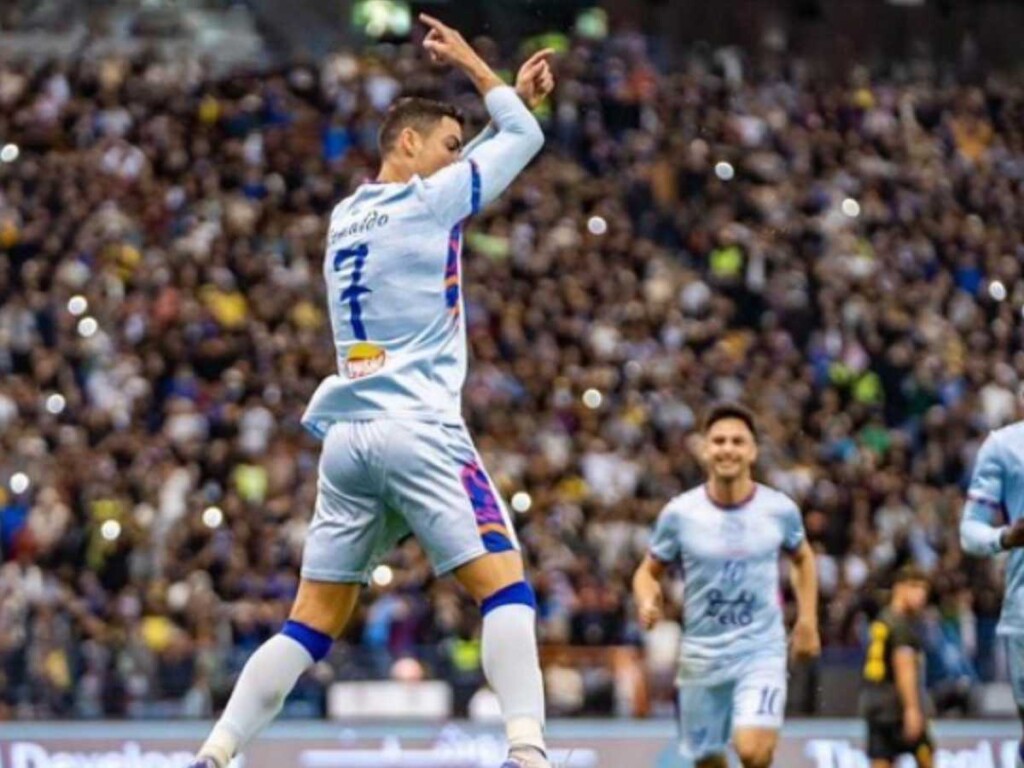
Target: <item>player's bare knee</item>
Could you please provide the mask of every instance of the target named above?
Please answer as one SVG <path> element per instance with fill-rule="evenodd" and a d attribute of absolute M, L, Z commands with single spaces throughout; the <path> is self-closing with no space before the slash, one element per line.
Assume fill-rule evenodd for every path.
<path fill-rule="evenodd" d="M 341 635 L 353 611 L 361 586 L 353 583 L 338 583 L 316 582 L 303 579 L 289 616 L 291 620 L 334 639 Z"/>
<path fill-rule="evenodd" d="M 456 578 L 477 603 L 482 605 L 484 601 L 504 589 L 524 581 L 524 569 L 521 554 L 517 551 L 487 554 L 457 569 L 454 574 Z"/>
<path fill-rule="evenodd" d="M 770 768 L 773 758 L 774 748 L 770 745 L 757 744 L 748 747 L 743 751 L 737 750 L 739 758 L 743 768 Z"/>
<path fill-rule="evenodd" d="M 758 734 L 736 739 L 736 747 L 737 755 L 744 768 L 769 768 L 772 762 L 777 739 L 773 736 L 765 734 Z"/>

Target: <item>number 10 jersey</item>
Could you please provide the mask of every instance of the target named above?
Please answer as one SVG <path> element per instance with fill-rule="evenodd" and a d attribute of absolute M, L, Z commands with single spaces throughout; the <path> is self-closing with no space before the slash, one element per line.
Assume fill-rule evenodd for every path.
<path fill-rule="evenodd" d="M 788 496 L 760 484 L 749 499 L 731 508 L 716 505 L 703 485 L 673 499 L 660 514 L 650 544 L 651 555 L 661 562 L 680 565 L 684 582 L 684 608 L 680 682 L 698 681 L 709 686 L 730 679 L 739 659 L 761 656 L 786 656 L 786 644 L 779 588 L 779 550 L 795 551 L 805 538 L 800 510 Z"/>

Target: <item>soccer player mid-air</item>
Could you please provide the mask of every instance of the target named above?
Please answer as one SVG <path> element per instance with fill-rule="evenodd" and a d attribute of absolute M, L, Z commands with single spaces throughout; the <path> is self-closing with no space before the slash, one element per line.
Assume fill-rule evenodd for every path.
<path fill-rule="evenodd" d="M 790 497 L 754 481 L 753 470 L 758 453 L 754 415 L 738 404 L 715 405 L 704 422 L 704 457 L 707 482 L 671 500 L 659 515 L 647 555 L 634 575 L 633 590 L 641 623 L 648 629 L 662 618 L 662 578 L 671 564 L 679 564 L 684 580 L 684 623 L 679 676 L 680 752 L 700 768 L 726 768 L 730 738 L 744 768 L 766 768 L 771 765 L 783 720 L 787 691 L 787 647 L 779 590 L 779 550 L 785 550 L 792 559 L 792 581 L 798 604 L 798 616 L 793 632 L 793 653 L 800 658 L 816 657 L 820 650 L 817 614 L 817 578 L 814 554 L 806 540 L 800 511 Z"/>
<path fill-rule="evenodd" d="M 535 107 L 555 86 L 546 50 L 533 55 L 519 71 L 515 90 L 505 85 L 457 32 L 429 16 L 420 16 L 429 29 L 423 44 L 433 61 L 458 67 L 482 94 L 492 123 L 476 141 L 464 148 L 461 113 L 448 104 L 418 98 L 397 100 L 385 116 L 378 136 L 383 165 L 375 182 L 364 184 L 336 206 L 331 215 L 324 268 L 338 368 L 315 392 L 302 423 L 323 440 L 316 507 L 304 550 L 300 586 L 287 623 L 246 663 L 224 712 L 199 752 L 195 766 L 223 768 L 275 717 L 300 675 L 324 657 L 350 618 L 361 587 L 383 554 L 410 531 L 418 538 L 438 574 L 452 573 L 482 607 L 482 668 L 502 707 L 510 753 L 504 768 L 549 768 L 544 741 L 544 700 L 535 629 L 535 603 L 510 518 L 482 464 L 461 418 L 461 391 L 468 361 L 460 278 L 461 227 L 464 221 L 500 195 L 543 147 L 544 134 L 525 103 Z"/>
<path fill-rule="evenodd" d="M 997 633 L 1007 639 L 1007 652 L 1012 689 L 1020 718 L 1024 724 L 1024 388 L 1021 389 L 1018 406 L 1019 421 L 990 433 L 977 454 L 960 527 L 961 549 L 972 555 L 986 557 L 1009 551 L 1006 568 L 1004 601 Z M 1024 740 L 1021 741 L 1016 762 L 1017 768 L 1024 768 Z"/>
<path fill-rule="evenodd" d="M 920 616 L 927 605 L 929 586 L 926 574 L 912 566 L 904 566 L 896 575 L 889 604 L 872 623 L 869 629 L 869 643 L 864 664 L 860 708 L 867 725 L 867 752 L 873 768 L 891 768 L 900 755 L 912 755 L 918 768 L 933 768 L 934 750 L 923 705 L 922 646 Z"/>

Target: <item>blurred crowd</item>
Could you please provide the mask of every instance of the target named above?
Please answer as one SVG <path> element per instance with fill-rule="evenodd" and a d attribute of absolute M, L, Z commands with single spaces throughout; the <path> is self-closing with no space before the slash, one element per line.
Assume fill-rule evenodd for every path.
<path fill-rule="evenodd" d="M 693 61 L 671 73 L 653 64 L 642 37 L 622 35 L 601 43 L 573 40 L 558 61 L 559 90 L 540 111 L 549 146 L 506 196 L 469 225 L 464 255 L 465 317 L 473 351 L 464 414 L 492 475 L 514 508 L 538 597 L 541 641 L 551 646 L 645 645 L 653 676 L 671 669 L 679 629 L 669 621 L 644 638 L 634 620 L 628 585 L 658 511 L 671 496 L 701 481 L 697 423 L 712 400 L 740 398 L 756 409 L 763 435 L 759 477 L 798 500 L 819 561 L 826 660 L 854 659 L 891 570 L 910 560 L 933 573 L 936 590 L 929 621 L 931 681 L 952 686 L 999 676 L 994 631 L 1001 590 L 999 567 L 961 556 L 956 526 L 974 453 L 986 432 L 1015 418 L 1015 393 L 1024 375 L 1024 85 L 996 76 L 967 86 L 924 64 L 886 75 L 854 69 L 846 82 L 820 82 L 796 61 L 755 70 L 736 56 Z M 281 626 L 295 590 L 303 538 L 315 496 L 319 445 L 298 426 L 308 396 L 335 364 L 321 275 L 325 226 L 331 206 L 374 172 L 380 116 L 397 94 L 417 93 L 455 100 L 481 125 L 482 108 L 464 79 L 426 66 L 412 45 L 337 55 L 277 72 L 212 80 L 198 62 L 105 58 L 37 68 L 0 62 L 0 649 L 0 716 L 205 716 L 221 704 L 247 655 Z M 436 581 L 416 544 L 406 542 L 377 574 L 346 637 L 288 703 L 291 714 L 320 714 L 327 682 L 335 678 L 445 676 L 465 707 L 480 684 L 478 612 L 449 580 Z M 554 713 L 586 710 L 590 678 L 555 663 L 547 680 Z"/>

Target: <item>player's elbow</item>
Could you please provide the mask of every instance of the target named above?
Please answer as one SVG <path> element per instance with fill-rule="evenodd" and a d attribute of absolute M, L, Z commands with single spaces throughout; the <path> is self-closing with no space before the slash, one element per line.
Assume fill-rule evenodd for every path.
<path fill-rule="evenodd" d="M 973 543 L 969 535 L 965 529 L 965 526 L 962 522 L 959 528 L 959 542 L 961 550 L 966 554 L 973 555 Z"/>
<path fill-rule="evenodd" d="M 979 524 L 974 521 L 966 519 L 961 521 L 959 528 L 959 537 L 960 547 L 963 552 L 971 556 L 978 557 L 986 557 L 989 553 L 987 548 L 979 542 L 978 528 Z"/>
<path fill-rule="evenodd" d="M 649 580 L 649 575 L 643 563 L 638 568 L 634 571 L 631 584 L 635 594 L 642 590 Z"/>
<path fill-rule="evenodd" d="M 661 562 L 648 554 L 640 563 L 634 574 L 633 581 L 634 587 L 658 582 L 665 572 L 665 567 Z"/>
<path fill-rule="evenodd" d="M 528 149 L 530 158 L 534 156 L 541 150 L 545 142 L 545 136 L 543 131 L 536 119 L 530 116 L 530 120 L 524 121 L 522 135 L 524 147 Z"/>

